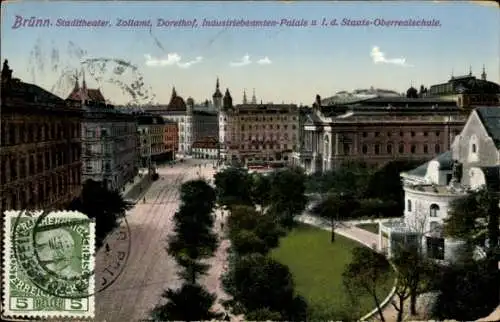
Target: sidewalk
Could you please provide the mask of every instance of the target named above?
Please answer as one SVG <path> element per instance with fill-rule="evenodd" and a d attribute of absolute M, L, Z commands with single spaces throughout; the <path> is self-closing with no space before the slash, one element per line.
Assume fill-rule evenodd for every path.
<path fill-rule="evenodd" d="M 131 183 L 127 183 L 124 188 L 122 194 L 125 200 L 131 201 L 135 203 L 147 192 L 147 190 L 151 185 L 152 181 L 144 169 L 140 169 L 138 174 Z"/>

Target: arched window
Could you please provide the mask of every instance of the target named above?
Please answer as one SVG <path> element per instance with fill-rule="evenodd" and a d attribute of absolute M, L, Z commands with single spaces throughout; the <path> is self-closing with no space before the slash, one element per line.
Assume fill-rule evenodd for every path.
<path fill-rule="evenodd" d="M 417 146 L 413 145 L 411 147 L 411 152 L 412 154 L 416 153 L 416 147 Z"/>
<path fill-rule="evenodd" d="M 392 144 L 388 144 L 387 147 L 387 152 L 388 154 L 392 154 Z"/>
<path fill-rule="evenodd" d="M 375 151 L 374 151 L 376 155 L 377 153 L 377 156 L 380 152 L 380 145 L 376 144 L 375 147 Z"/>
<path fill-rule="evenodd" d="M 471 151 L 472 149 L 472 153 L 476 153 L 477 151 L 477 149 L 476 144 L 472 144 Z"/>
<path fill-rule="evenodd" d="M 407 211 L 410 212 L 412 211 L 412 203 L 410 199 L 408 199 L 407 202 Z"/>
<path fill-rule="evenodd" d="M 430 207 L 430 217 L 436 217 L 438 216 L 438 212 L 440 209 L 438 205 L 436 204 L 432 204 Z"/>
<path fill-rule="evenodd" d="M 362 148 L 363 155 L 364 153 L 365 155 L 368 151 L 368 149 L 367 145 L 363 145 Z"/>
<path fill-rule="evenodd" d="M 405 152 L 405 147 L 403 143 L 402 143 L 400 144 L 399 145 L 399 153 L 401 154 Z"/>

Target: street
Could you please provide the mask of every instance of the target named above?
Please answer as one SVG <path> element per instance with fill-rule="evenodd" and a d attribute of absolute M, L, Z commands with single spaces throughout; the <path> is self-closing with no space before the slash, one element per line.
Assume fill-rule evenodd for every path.
<path fill-rule="evenodd" d="M 149 318 L 149 311 L 159 302 L 162 292 L 168 288 L 179 288 L 182 283 L 176 275 L 176 262 L 166 253 L 167 237 L 172 233 L 173 223 L 173 217 L 179 206 L 179 188 L 184 182 L 201 177 L 211 180 L 215 171 L 212 166 L 212 162 L 196 160 L 187 160 L 172 167 L 168 166 L 157 169 L 161 178 L 152 184 L 145 196 L 147 202 L 140 200 L 135 207 L 126 214 L 131 233 L 131 248 L 129 258 L 121 275 L 110 287 L 101 292 L 96 294 L 96 321 L 136 321 Z M 223 269 L 225 252 L 222 246 L 214 258 L 210 259 L 210 263 L 214 264 L 209 273 L 201 282 L 211 292 L 221 293 L 218 278 Z M 99 268 L 103 269 L 105 261 L 105 247 L 102 247 L 96 255 L 96 281 L 100 280 Z M 216 230 L 220 225 L 221 216 L 217 216 Z M 110 249 L 114 247 L 111 242 Z"/>

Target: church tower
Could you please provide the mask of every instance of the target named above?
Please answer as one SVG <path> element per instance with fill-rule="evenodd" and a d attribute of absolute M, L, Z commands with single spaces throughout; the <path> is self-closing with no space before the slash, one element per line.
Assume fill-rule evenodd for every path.
<path fill-rule="evenodd" d="M 256 103 L 257 105 L 257 102 L 255 93 L 255 89 L 254 87 L 253 92 L 251 104 L 255 105 Z"/>
<path fill-rule="evenodd" d="M 483 65 L 482 73 L 481 75 L 481 79 L 484 81 L 486 81 L 487 77 L 487 75 L 485 71 L 485 65 Z"/>
<path fill-rule="evenodd" d="M 222 107 L 222 100 L 223 96 L 220 90 L 219 78 L 217 78 L 216 83 L 216 89 L 212 97 L 213 99 L 213 103 L 216 110 L 219 111 Z"/>
<path fill-rule="evenodd" d="M 243 95 L 243 104 L 248 104 L 247 100 L 246 91 L 247 90 L 244 90 Z"/>

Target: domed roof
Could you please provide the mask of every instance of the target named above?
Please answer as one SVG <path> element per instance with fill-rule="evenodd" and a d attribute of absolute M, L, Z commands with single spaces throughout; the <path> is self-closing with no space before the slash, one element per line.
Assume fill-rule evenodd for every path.
<path fill-rule="evenodd" d="M 183 98 L 177 95 L 175 88 L 174 86 L 172 93 L 171 99 L 168 105 L 168 110 L 175 111 L 185 111 L 186 109 L 186 104 Z"/>
<path fill-rule="evenodd" d="M 412 86 L 407 90 L 406 94 L 407 98 L 418 98 L 418 90 Z"/>
<path fill-rule="evenodd" d="M 190 97 L 186 100 L 186 104 L 190 106 L 194 106 L 194 99 L 191 97 Z"/>

